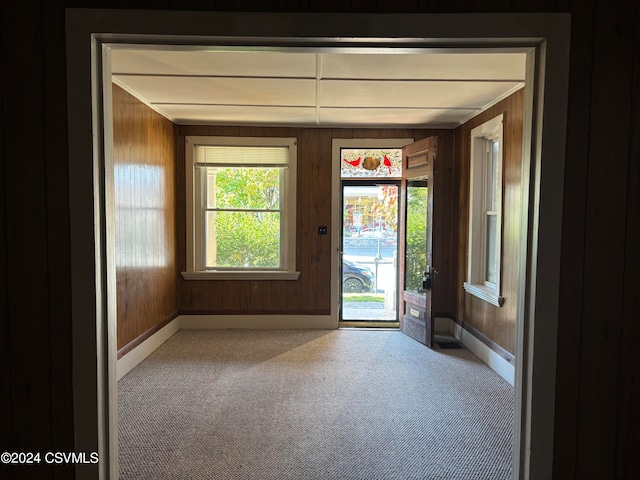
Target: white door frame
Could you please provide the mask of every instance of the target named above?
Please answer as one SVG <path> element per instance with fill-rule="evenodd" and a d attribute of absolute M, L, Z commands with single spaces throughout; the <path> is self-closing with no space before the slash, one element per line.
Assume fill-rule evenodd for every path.
<path fill-rule="evenodd" d="M 400 53 L 417 48 L 425 52 L 453 46 L 472 51 L 501 48 L 528 52 L 525 100 L 525 133 L 523 155 L 523 223 L 527 231 L 522 240 L 520 303 L 518 307 L 514 479 L 551 478 L 553 459 L 556 352 L 558 316 L 561 230 L 568 82 L 570 18 L 569 14 L 385 14 L 241 13 L 66 9 L 71 244 L 74 417 L 75 451 L 99 451 L 99 465 L 77 465 L 77 478 L 117 479 L 117 424 L 115 360 L 115 274 L 113 224 L 112 145 L 110 135 L 110 88 L 102 89 L 105 77 L 109 82 L 108 61 L 109 45 L 151 43 L 211 45 L 236 45 L 333 50 L 393 48 Z"/>
<path fill-rule="evenodd" d="M 331 226 L 330 230 L 331 238 L 331 286 L 331 311 L 333 322 L 336 328 L 340 325 L 340 310 L 342 299 L 340 294 L 342 290 L 341 265 L 342 260 L 341 249 L 341 241 L 342 227 L 341 223 L 342 215 L 341 160 L 341 148 L 400 148 L 413 142 L 414 138 L 357 138 L 345 139 L 336 137 L 332 139 L 332 175 L 331 184 L 332 188 L 331 205 Z M 400 216 L 400 210 L 397 215 Z"/>

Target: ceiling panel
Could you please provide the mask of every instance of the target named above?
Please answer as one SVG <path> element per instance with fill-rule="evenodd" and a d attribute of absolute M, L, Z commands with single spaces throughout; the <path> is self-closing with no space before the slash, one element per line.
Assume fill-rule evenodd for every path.
<path fill-rule="evenodd" d="M 264 51 L 210 51 L 202 50 L 184 51 L 184 47 L 158 47 L 137 49 L 131 46 L 112 50 L 113 81 L 178 124 L 196 123 L 258 125 L 330 125 L 371 127 L 400 125 L 423 126 L 433 125 L 454 127 L 524 85 L 526 54 L 500 53 L 462 53 L 454 49 L 446 53 L 399 54 L 391 48 L 388 53 L 299 53 Z"/>
<path fill-rule="evenodd" d="M 311 126 L 316 125 L 316 109 L 311 107 L 240 107 L 192 105 L 187 106 L 179 105 L 164 105 L 159 108 L 177 124 L 189 124 L 242 125 L 304 125 Z"/>
<path fill-rule="evenodd" d="M 377 108 L 371 109 L 345 108 L 322 108 L 318 111 L 321 125 L 356 125 L 369 126 L 384 125 L 411 126 L 411 127 L 428 125 L 442 127 L 454 127 L 478 111 L 470 109 L 453 110 L 441 109 L 434 110 L 422 109 L 383 109 Z"/>
<path fill-rule="evenodd" d="M 391 80 L 404 79 L 449 80 L 502 80 L 525 81 L 525 55 L 512 53 L 449 53 L 445 54 L 321 54 L 321 78 L 351 79 L 387 79 Z"/>
<path fill-rule="evenodd" d="M 315 80 L 293 79 L 220 78 L 210 77 L 198 77 L 128 76 L 114 75 L 115 79 L 141 95 L 150 103 L 219 104 L 293 106 L 315 106 Z"/>
<path fill-rule="evenodd" d="M 316 53 L 247 52 L 185 51 L 129 50 L 112 50 L 112 73 L 114 74 L 185 75 L 212 76 L 246 76 L 312 78 L 316 77 Z"/>
<path fill-rule="evenodd" d="M 518 82 L 463 82 L 459 81 L 451 82 L 436 81 L 430 82 L 416 81 L 338 80 L 323 80 L 319 82 L 318 97 L 319 106 L 378 107 L 420 107 L 443 108 L 459 108 L 472 109 L 484 107 L 494 99 L 518 87 Z"/>

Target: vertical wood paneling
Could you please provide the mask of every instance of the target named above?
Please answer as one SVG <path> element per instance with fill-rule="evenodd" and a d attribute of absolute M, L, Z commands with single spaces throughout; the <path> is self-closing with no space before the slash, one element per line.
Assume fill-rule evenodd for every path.
<path fill-rule="evenodd" d="M 508 11 L 510 8 L 511 0 L 455 0 L 454 2 L 456 11 L 461 12 L 495 12 Z"/>
<path fill-rule="evenodd" d="M 453 293 L 450 288 L 452 276 L 451 266 L 453 255 L 453 246 L 451 237 L 454 219 L 452 208 L 454 204 L 451 187 L 453 180 L 454 159 L 453 154 L 453 132 L 449 130 L 431 131 L 430 135 L 437 135 L 438 137 L 434 167 L 433 182 L 434 194 L 433 233 L 432 237 L 433 243 L 432 253 L 433 257 L 433 265 L 438 273 L 432 280 L 433 284 L 431 304 L 434 316 L 447 316 L 452 314 L 453 310 L 450 299 Z"/>
<path fill-rule="evenodd" d="M 308 0 L 308 11 L 313 12 L 332 12 L 351 11 L 350 2 L 343 0 Z M 293 6 L 294 4 L 299 5 L 298 2 L 285 0 L 275 0 L 280 3 L 285 2 Z"/>
<path fill-rule="evenodd" d="M 7 253 L 7 228 L 6 209 L 8 201 L 5 192 L 7 179 L 5 171 L 6 158 L 4 137 L 5 127 L 5 115 L 4 98 L 5 90 L 3 70 L 4 58 L 0 62 L 0 131 L 4 133 L 0 137 L 0 278 L 0 327 L 0 448 L 11 446 L 11 436 L 13 431 L 11 397 L 11 361 L 10 338 L 10 317 L 8 293 L 8 272 Z M 4 36 L 0 32 L 0 40 L 4 43 Z M 0 19 L 0 27 L 4 30 L 4 25 Z"/>
<path fill-rule="evenodd" d="M 14 5 L 11 10 L 3 8 L 0 18 L 0 38 L 3 68 L 2 92 L 4 116 L 2 140 L 5 182 L 2 189 L 5 200 L 5 218 L 8 226 L 2 248 L 6 250 L 6 308 L 9 314 L 7 321 L 9 362 L 6 372 L 11 383 L 8 401 L 12 420 L 12 429 L 1 437 L 11 451 L 47 451 L 51 449 L 53 421 L 51 410 L 53 392 L 50 360 L 52 352 L 50 342 L 51 334 L 49 270 L 47 191 L 47 158 L 44 113 L 47 109 L 46 87 L 43 82 L 44 73 L 42 32 L 43 26 L 41 2 L 30 1 Z M 29 475 L 52 479 L 52 469 L 45 465 L 17 466 L 11 473 L 19 479 Z M 20 65 L 23 54 L 38 60 L 27 62 L 19 69 L 10 65 Z M 19 49 L 7 47 L 23 36 Z M 30 101 L 39 106 L 35 112 L 24 105 Z M 31 18 L 23 25 L 22 18 Z"/>
<path fill-rule="evenodd" d="M 319 211 L 318 213 L 320 191 L 319 190 L 319 165 L 320 159 L 319 140 L 320 132 L 315 132 L 310 137 L 308 159 L 309 168 L 308 173 L 308 179 L 305 187 L 309 192 L 309 202 L 307 219 L 308 223 L 306 227 L 308 239 L 306 244 L 309 256 L 309 284 L 308 288 L 309 294 L 308 305 L 313 310 L 318 310 L 318 290 L 320 286 L 319 269 L 318 244 L 318 236 L 317 231 Z"/>
<path fill-rule="evenodd" d="M 376 4 L 378 12 L 385 12 L 389 13 L 412 12 L 416 10 L 418 6 L 418 0 L 377 0 Z"/>
<path fill-rule="evenodd" d="M 593 59 L 593 37 L 595 13 L 595 1 L 576 2 L 573 10 L 571 39 L 570 80 L 571 88 L 568 95 L 568 110 L 572 112 L 567 127 L 567 145 L 566 149 L 564 191 L 572 193 L 563 197 L 563 230 L 561 252 L 562 262 L 560 280 L 560 288 L 563 293 L 559 305 L 558 345 L 557 356 L 558 367 L 556 384 L 557 412 L 555 419 L 554 471 L 558 478 L 575 478 L 577 451 L 577 442 L 580 357 L 583 308 L 585 215 L 587 196 L 587 173 L 589 150 L 588 140 L 590 133 L 591 99 Z"/>
<path fill-rule="evenodd" d="M 48 295 L 50 333 L 49 337 L 50 351 L 52 432 L 51 443 L 56 450 L 74 451 L 74 434 L 68 426 L 73 423 L 72 367 L 71 314 L 70 263 L 72 258 L 66 247 L 70 244 L 69 193 L 67 131 L 67 123 L 59 120 L 59 112 L 64 111 L 67 104 L 65 77 L 57 74 L 57 68 L 65 62 L 65 55 L 55 47 L 64 41 L 64 19 L 63 0 L 55 0 L 48 2 L 42 2 L 43 14 L 43 36 L 49 40 L 43 43 L 44 64 L 43 83 L 47 96 L 46 107 L 43 115 L 44 127 L 44 146 L 46 154 L 46 175 L 48 286 Z M 72 477 L 75 467 L 70 464 L 54 468 L 53 479 L 66 479 Z"/>
<path fill-rule="evenodd" d="M 317 185 L 318 225 L 322 225 L 327 226 L 330 230 L 332 223 L 331 219 L 332 165 L 332 129 L 323 129 L 319 131 L 318 150 L 318 166 Z M 320 309 L 326 305 L 330 305 L 331 287 L 330 282 L 326 280 L 331 278 L 331 236 L 332 232 L 328 231 L 327 235 L 317 235 L 318 240 L 317 259 L 317 263 L 318 267 L 317 272 L 318 280 L 317 293 L 318 297 L 317 308 Z"/>
<path fill-rule="evenodd" d="M 606 31 L 610 34 L 596 37 L 593 53 L 593 87 L 592 91 L 589 148 L 586 214 L 585 257 L 593 260 L 584 264 L 583 326 L 581 342 L 579 420 L 577 435 L 578 465 L 576 473 L 578 477 L 609 478 L 616 469 L 617 397 L 610 392 L 618 392 L 620 378 L 622 318 L 624 299 L 627 181 L 629 171 L 631 104 L 633 80 L 633 71 L 625 65 L 633 57 L 636 6 L 627 1 L 596 4 L 595 32 Z M 615 88 L 611 88 L 611 78 L 615 78 Z"/>
<path fill-rule="evenodd" d="M 457 222 L 455 215 L 454 171 L 455 167 L 453 152 L 453 130 L 440 131 L 437 151 L 439 176 L 442 180 L 442 187 L 441 223 L 438 234 L 441 238 L 441 250 L 436 252 L 437 270 L 441 274 L 436 279 L 436 287 L 441 293 L 439 300 L 435 305 L 439 309 L 433 313 L 440 315 L 453 314 L 455 302 L 455 265 L 454 261 L 457 256 L 457 242 L 454 236 L 454 226 Z"/>
<path fill-rule="evenodd" d="M 418 12 L 428 13 L 433 12 L 438 12 L 455 11 L 454 6 L 455 0 L 418 0 Z"/>
<path fill-rule="evenodd" d="M 310 144 L 311 131 L 308 129 L 300 129 L 298 135 L 298 159 L 297 172 L 298 176 L 297 187 L 297 216 L 296 249 L 298 253 L 299 263 L 297 264 L 300 272 L 300 276 L 298 281 L 300 284 L 300 304 L 308 308 L 309 303 L 310 273 L 310 259 L 309 244 L 310 232 L 309 213 L 311 191 L 310 176 Z"/>
<path fill-rule="evenodd" d="M 637 407 L 640 396 L 640 352 L 637 341 L 640 337 L 640 325 L 638 321 L 638 313 L 640 309 L 640 296 L 633 284 L 637 284 L 637 267 L 640 263 L 640 251 L 637 247 L 640 243 L 640 135 L 632 133 L 629 161 L 629 171 L 627 185 L 626 243 L 624 281 L 624 297 L 620 353 L 621 357 L 620 378 L 618 390 L 617 434 L 616 445 L 617 449 L 616 472 L 618 478 L 631 478 L 640 472 L 640 456 L 634 454 L 640 441 L 640 412 Z M 640 132 L 640 26 L 640 7 L 636 7 L 634 73 L 632 92 L 632 107 L 631 132 Z"/>
<path fill-rule="evenodd" d="M 175 126 L 115 85 L 113 91 L 115 201 L 117 310 L 118 350 L 142 335 L 157 327 L 175 314 L 178 308 L 178 295 L 176 273 L 175 160 Z"/>
<path fill-rule="evenodd" d="M 570 0 L 511 0 L 511 11 L 518 12 L 542 12 L 563 11 L 563 7 L 559 7 L 559 4 L 566 3 L 570 3 Z"/>
<path fill-rule="evenodd" d="M 298 168 L 296 214 L 296 264 L 301 277 L 296 281 L 186 281 L 180 277 L 179 282 L 180 296 L 180 310 L 186 313 L 245 313 L 249 314 L 282 313 L 328 314 L 331 309 L 331 235 L 318 235 L 318 225 L 331 226 L 332 138 L 424 138 L 436 132 L 444 135 L 444 131 L 408 129 L 336 129 L 198 126 L 179 126 L 178 131 L 178 183 L 176 188 L 178 220 L 178 264 L 182 272 L 186 266 L 185 223 L 184 216 L 186 209 L 185 204 L 184 137 L 191 135 L 208 135 L 294 137 L 298 139 Z M 443 249 L 449 264 L 451 256 L 445 245 Z M 441 295 L 446 298 L 451 296 L 444 286 Z"/>
<path fill-rule="evenodd" d="M 302 281 L 286 281 L 287 307 L 288 310 L 303 310 L 306 306 L 302 299 L 302 291 L 304 288 Z M 301 243 L 301 229 L 299 224 L 302 213 L 299 209 L 301 204 L 299 197 L 300 180 L 296 182 L 296 245 L 291 248 L 296 248 L 296 268 L 300 269 L 302 262 L 302 250 L 299 246 Z M 299 158 L 301 145 L 299 136 L 299 130 L 289 129 L 288 136 L 299 138 L 297 145 Z M 271 128 L 264 131 L 265 135 L 274 137 L 279 135 L 279 129 Z M 300 164 L 298 161 L 297 165 L 298 177 L 300 177 Z"/>
<path fill-rule="evenodd" d="M 457 292 L 457 308 L 455 316 L 480 332 L 512 354 L 515 352 L 516 313 L 518 282 L 518 268 L 520 233 L 522 129 L 524 90 L 520 90 L 456 129 L 456 174 L 459 197 L 457 235 L 458 242 L 457 257 L 457 268 L 458 276 L 455 287 Z M 470 140 L 470 133 L 473 128 L 493 118 L 504 112 L 503 190 L 501 288 L 505 301 L 503 307 L 496 307 L 465 292 L 462 284 L 466 279 L 468 239 L 468 223 Z"/>
<path fill-rule="evenodd" d="M 456 307 L 455 316 L 460 320 L 466 319 L 465 302 L 465 294 L 463 289 L 460 284 L 466 279 L 467 265 L 469 202 L 470 168 L 469 162 L 462 160 L 469 158 L 470 154 L 468 135 L 467 129 L 458 128 L 455 132 L 456 139 L 455 146 L 455 151 L 456 183 L 459 187 L 458 194 L 457 231 L 458 249 L 457 253 L 458 265 L 458 276 L 456 280 Z"/>

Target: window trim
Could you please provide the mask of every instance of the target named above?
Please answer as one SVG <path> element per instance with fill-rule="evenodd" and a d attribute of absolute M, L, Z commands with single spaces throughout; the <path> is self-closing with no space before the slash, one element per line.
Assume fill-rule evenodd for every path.
<path fill-rule="evenodd" d="M 467 266 L 467 279 L 463 285 L 466 292 L 500 308 L 503 304 L 505 299 L 501 295 L 502 231 L 502 202 L 503 180 L 504 132 L 504 114 L 500 114 L 492 119 L 472 129 L 470 136 L 470 151 L 469 216 L 469 228 Z M 499 144 L 497 163 L 496 208 L 495 213 L 497 229 L 495 246 L 496 254 L 496 281 L 493 285 L 486 281 L 487 218 L 486 193 L 488 176 L 486 169 L 485 155 L 487 142 L 497 140 Z"/>
<path fill-rule="evenodd" d="M 181 272 L 184 280 L 297 280 L 300 274 L 296 269 L 296 193 L 297 171 L 297 138 L 263 137 L 189 136 L 185 136 L 185 181 L 186 203 L 186 271 Z M 280 246 L 281 264 L 279 269 L 204 269 L 204 246 L 201 222 L 196 218 L 201 208 L 196 205 L 203 200 L 196 198 L 199 190 L 196 186 L 197 177 L 195 173 L 195 148 L 202 145 L 221 146 L 281 146 L 289 148 L 289 157 L 288 164 L 283 173 L 283 181 L 281 209 L 282 232 Z"/>

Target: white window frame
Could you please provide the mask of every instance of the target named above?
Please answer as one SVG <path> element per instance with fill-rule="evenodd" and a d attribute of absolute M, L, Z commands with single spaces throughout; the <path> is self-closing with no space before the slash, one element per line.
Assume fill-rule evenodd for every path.
<path fill-rule="evenodd" d="M 250 137 L 193 136 L 185 136 L 186 225 L 186 270 L 181 275 L 187 280 L 219 279 L 282 280 L 297 280 L 300 273 L 296 271 L 296 194 L 297 166 L 297 138 Z M 270 147 L 279 146 L 288 148 L 289 152 L 288 164 L 283 172 L 283 183 L 280 194 L 281 216 L 280 256 L 281 264 L 279 269 L 205 269 L 203 222 L 204 195 L 198 194 L 200 190 L 196 184 L 198 177 L 196 173 L 195 151 L 198 146 L 240 146 Z"/>
<path fill-rule="evenodd" d="M 469 226 L 469 231 L 467 265 L 467 281 L 463 283 L 465 291 L 493 305 L 501 307 L 505 299 L 501 295 L 502 221 L 503 161 L 504 144 L 503 125 L 503 114 L 494 118 L 471 130 L 470 141 L 471 146 L 470 165 Z M 486 152 L 488 147 L 494 141 L 498 141 L 496 196 L 496 208 L 490 212 L 487 203 L 487 190 L 492 179 L 487 170 Z M 496 260 L 496 282 L 492 283 L 486 280 L 487 263 L 487 217 L 490 214 L 496 218 L 495 256 Z"/>

